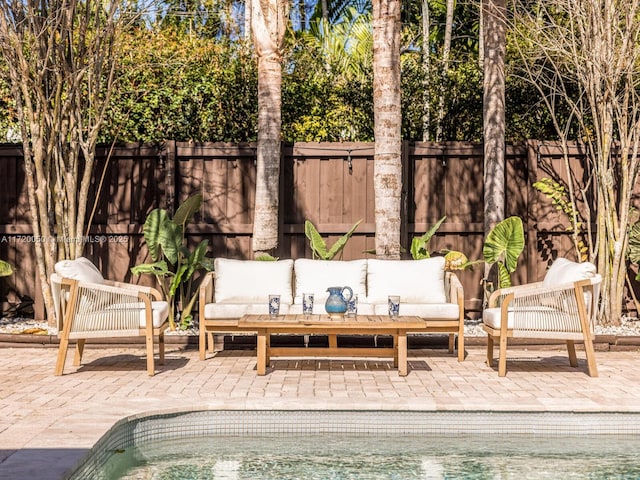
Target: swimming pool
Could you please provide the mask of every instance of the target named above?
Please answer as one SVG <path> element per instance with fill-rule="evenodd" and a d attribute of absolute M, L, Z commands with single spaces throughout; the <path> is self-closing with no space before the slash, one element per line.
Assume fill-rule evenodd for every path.
<path fill-rule="evenodd" d="M 275 480 L 294 479 L 317 480 L 371 480 L 451 478 L 487 479 L 500 478 L 536 479 L 557 478 L 640 478 L 640 415 L 621 413 L 426 412 L 358 411 L 202 411 L 135 417 L 122 420 L 97 443 L 92 452 L 70 478 L 182 479 Z"/>

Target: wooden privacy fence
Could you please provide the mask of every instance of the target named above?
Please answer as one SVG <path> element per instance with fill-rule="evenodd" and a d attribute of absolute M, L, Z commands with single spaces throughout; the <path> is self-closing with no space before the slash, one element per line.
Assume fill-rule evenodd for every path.
<path fill-rule="evenodd" d="M 197 144 L 168 141 L 161 145 L 127 145 L 116 148 L 107 162 L 106 151 L 101 151 L 93 182 L 97 186 L 104 167 L 105 179 L 102 190 L 88 199 L 90 209 L 97 199 L 97 205 L 87 240 L 85 255 L 94 260 L 108 278 L 150 284 L 151 278 L 133 278 L 128 268 L 149 259 L 142 237 L 142 226 L 149 211 L 158 207 L 174 210 L 185 198 L 200 191 L 205 202 L 188 230 L 188 238 L 194 242 L 208 237 L 211 257 L 250 258 L 255 178 L 255 144 Z M 343 234 L 358 220 L 363 221 L 344 250 L 344 259 L 367 258 L 365 251 L 374 249 L 375 228 L 373 180 L 374 168 L 374 145 L 370 143 L 283 143 L 281 182 L 279 258 L 312 257 L 304 231 L 304 220 L 311 220 L 330 243 Z M 483 232 L 483 148 L 481 144 L 452 142 L 448 143 L 405 143 L 403 147 L 402 244 L 408 250 L 413 237 L 422 234 L 445 214 L 447 219 L 430 243 L 433 252 L 445 249 L 462 251 L 472 260 L 482 258 Z M 525 224 L 526 248 L 513 282 L 518 283 L 538 280 L 543 276 L 550 259 L 558 255 L 573 255 L 571 242 L 566 230 L 568 222 L 532 185 L 539 177 L 553 176 L 566 181 L 568 167 L 578 174 L 579 182 L 584 182 L 582 154 L 577 147 L 572 150 L 569 165 L 565 164 L 557 144 L 530 141 L 507 147 L 506 214 L 520 216 Z M 44 317 L 37 278 L 27 195 L 20 147 L 15 145 L 1 145 L 0 150 L 1 187 L 0 192 L 0 256 L 17 266 L 16 275 L 4 281 L 4 295 L 9 289 L 36 299 L 36 318 Z M 471 316 L 481 308 L 483 267 L 479 266 L 473 271 L 460 272 L 459 276 L 464 285 L 468 312 Z"/>

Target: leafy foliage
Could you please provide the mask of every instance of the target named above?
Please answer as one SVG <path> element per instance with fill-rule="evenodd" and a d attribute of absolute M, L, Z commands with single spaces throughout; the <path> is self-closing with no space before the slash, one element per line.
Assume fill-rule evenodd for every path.
<path fill-rule="evenodd" d="M 0 260 L 0 277 L 11 276 L 14 272 L 14 268 L 12 264 L 6 261 Z"/>
<path fill-rule="evenodd" d="M 532 184 L 535 188 L 549 198 L 557 210 L 562 212 L 568 217 L 570 224 L 565 230 L 574 233 L 574 238 L 575 246 L 581 261 L 587 261 L 588 248 L 583 239 L 582 224 L 578 219 L 578 213 L 573 202 L 567 198 L 567 193 L 564 186 L 549 178 L 545 177 Z"/>
<path fill-rule="evenodd" d="M 313 223 L 307 220 L 305 223 L 305 235 L 309 240 L 311 249 L 312 249 L 313 258 L 319 258 L 323 260 L 331 260 L 338 254 L 342 252 L 348 241 L 362 221 L 362 220 L 357 221 L 350 229 L 349 231 L 342 236 L 328 249 L 326 242 L 317 230 Z"/>
<path fill-rule="evenodd" d="M 163 292 L 170 305 L 169 318 L 171 328 L 175 330 L 175 319 L 176 295 L 180 298 L 182 305 L 180 325 L 184 330 L 190 326 L 192 318 L 191 312 L 197 297 L 197 289 L 192 282 L 195 272 L 202 269 L 209 271 L 213 270 L 213 263 L 206 255 L 208 247 L 208 240 L 201 241 L 192 252 L 187 248 L 185 234 L 186 226 L 200 208 L 202 201 L 202 197 L 199 193 L 182 202 L 172 219 L 165 209 L 155 209 L 148 215 L 143 228 L 143 235 L 153 262 L 139 265 L 131 268 L 131 272 L 136 275 L 149 274 L 156 276 Z"/>
<path fill-rule="evenodd" d="M 410 251 L 413 259 L 416 260 L 427 258 L 430 258 L 430 254 L 428 250 L 428 245 L 433 235 L 434 235 L 446 218 L 446 216 L 444 216 L 436 222 L 426 233 L 419 237 L 414 237 L 412 241 Z"/>

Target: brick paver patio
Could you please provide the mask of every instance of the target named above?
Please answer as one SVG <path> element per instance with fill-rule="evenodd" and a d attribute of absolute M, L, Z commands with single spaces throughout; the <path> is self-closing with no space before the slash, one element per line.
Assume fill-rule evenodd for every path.
<path fill-rule="evenodd" d="M 166 363 L 154 377 L 148 377 L 142 349 L 100 349 L 88 346 L 85 352 L 84 365 L 78 369 L 68 364 L 64 377 L 53 376 L 56 348 L 0 348 L 0 479 L 59 479 L 85 455 L 87 451 L 117 420 L 130 415 L 190 409 L 277 409 L 455 410 L 640 412 L 640 357 L 637 347 L 626 351 L 596 352 L 600 377 L 592 378 L 587 375 L 583 351 L 579 353 L 579 369 L 570 368 L 565 349 L 525 349 L 510 351 L 507 377 L 499 378 L 496 371 L 485 366 L 485 349 L 478 346 L 468 347 L 466 360 L 460 364 L 454 356 L 437 349 L 409 350 L 410 374 L 401 378 L 386 360 L 274 360 L 267 376 L 257 377 L 255 351 L 225 351 L 203 362 L 198 360 L 197 350 L 182 350 L 169 344 Z"/>

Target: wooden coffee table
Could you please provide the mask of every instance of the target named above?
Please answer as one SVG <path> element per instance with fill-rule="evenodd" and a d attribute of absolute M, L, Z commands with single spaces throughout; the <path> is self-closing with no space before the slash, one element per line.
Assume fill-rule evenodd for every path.
<path fill-rule="evenodd" d="M 401 316 L 394 320 L 385 315 L 359 315 L 355 317 L 344 317 L 334 318 L 327 315 L 281 315 L 272 318 L 268 315 L 244 315 L 238 322 L 238 328 L 257 331 L 257 375 L 265 375 L 271 357 L 292 356 L 337 357 L 392 357 L 400 376 L 407 376 L 407 332 L 424 329 L 426 325 L 424 320 L 415 316 Z M 270 334 L 325 334 L 329 336 L 329 347 L 270 347 Z M 336 334 L 346 334 L 393 335 L 393 348 L 359 348 L 337 347 Z"/>

